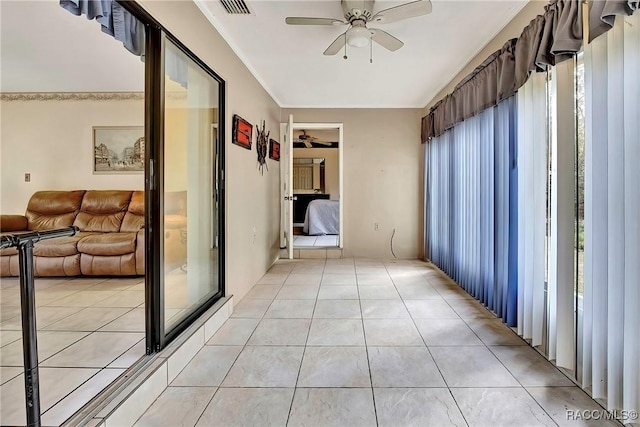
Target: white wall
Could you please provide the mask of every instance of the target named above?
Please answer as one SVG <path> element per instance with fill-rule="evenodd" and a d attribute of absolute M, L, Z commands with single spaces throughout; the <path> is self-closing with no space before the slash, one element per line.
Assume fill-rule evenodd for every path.
<path fill-rule="evenodd" d="M 421 256 L 422 226 L 422 178 L 420 132 L 420 119 L 423 109 L 282 109 L 282 121 L 286 123 L 289 114 L 293 114 L 295 123 L 343 123 L 344 193 L 341 199 L 344 203 L 344 256 L 351 257 L 391 258 L 390 241 L 394 227 L 396 231 L 393 244 L 396 255 L 400 258 L 417 258 Z M 379 231 L 374 231 L 374 225 L 379 222 Z"/>
<path fill-rule="evenodd" d="M 255 125 L 266 119 L 266 130 L 271 132 L 271 137 L 276 139 L 279 132 L 280 108 L 238 58 L 220 35 L 202 14 L 193 2 L 182 1 L 170 2 L 150 0 L 142 0 L 138 2 L 203 61 L 226 81 L 226 184 L 227 294 L 234 294 L 238 300 L 255 284 L 279 255 L 280 210 L 279 163 L 267 158 L 268 170 L 261 175 L 258 168 L 254 128 L 254 143 L 251 151 L 231 144 L 232 115 L 236 113 Z"/>
<path fill-rule="evenodd" d="M 294 148 L 293 152 L 294 158 L 325 158 L 325 194 L 330 194 L 330 200 L 339 200 L 339 148 L 326 148 L 322 149 L 318 148 Z"/>
<path fill-rule="evenodd" d="M 42 190 L 107 189 L 144 190 L 144 174 L 93 175 L 93 126 L 144 126 L 144 104 L 142 100 L 67 101 L 1 101 L 0 106 L 2 112 L 0 136 L 1 192 L 0 211 L 4 214 L 24 214 L 29 199 L 34 192 Z M 25 173 L 31 173 L 31 182 L 24 182 Z"/>

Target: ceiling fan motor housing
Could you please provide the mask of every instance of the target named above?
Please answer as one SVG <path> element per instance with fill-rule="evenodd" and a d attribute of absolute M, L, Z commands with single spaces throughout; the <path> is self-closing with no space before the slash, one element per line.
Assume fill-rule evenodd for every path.
<path fill-rule="evenodd" d="M 344 13 L 345 21 L 339 19 L 316 17 L 286 17 L 285 22 L 290 25 L 349 25 L 348 29 L 337 37 L 323 53 L 328 56 L 337 54 L 340 50 L 345 49 L 343 59 L 347 59 L 346 52 L 346 45 L 359 48 L 369 45 L 370 51 L 370 63 L 372 60 L 373 42 L 392 52 L 401 48 L 405 43 L 381 29 L 375 28 L 369 29 L 366 25 L 370 22 L 381 24 L 391 23 L 428 14 L 432 11 L 431 0 L 421 0 L 413 1 L 378 11 L 374 16 L 374 0 L 341 0 L 341 5 Z"/>
<path fill-rule="evenodd" d="M 341 0 L 342 7 L 344 12 L 345 19 L 351 24 L 354 20 L 361 20 L 367 22 L 371 20 L 373 15 L 372 13 L 374 5 L 374 0 Z"/>

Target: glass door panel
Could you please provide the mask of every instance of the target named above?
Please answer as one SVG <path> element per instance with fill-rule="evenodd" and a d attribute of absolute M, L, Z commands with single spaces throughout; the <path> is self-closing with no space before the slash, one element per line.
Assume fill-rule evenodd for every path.
<path fill-rule="evenodd" d="M 165 47 L 164 146 L 164 218 L 164 251 L 163 255 L 165 334 L 205 303 L 221 293 L 218 228 L 219 213 L 218 198 L 218 131 L 220 86 L 217 80 L 168 39 Z"/>

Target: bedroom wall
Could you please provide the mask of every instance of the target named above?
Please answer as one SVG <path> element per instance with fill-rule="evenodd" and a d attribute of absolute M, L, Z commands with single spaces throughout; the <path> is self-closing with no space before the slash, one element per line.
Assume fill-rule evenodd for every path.
<path fill-rule="evenodd" d="M 3 214 L 24 214 L 29 199 L 34 192 L 44 190 L 105 189 L 144 190 L 144 174 L 93 175 L 93 126 L 142 126 L 144 119 L 144 105 L 142 100 L 101 100 L 95 101 L 77 100 L 48 100 L 44 101 L 1 101 L 2 120 L 0 134 L 1 193 L 0 210 Z M 31 182 L 25 182 L 24 174 L 31 173 Z"/>
<path fill-rule="evenodd" d="M 325 194 L 330 194 L 330 200 L 340 200 L 339 187 L 339 153 L 337 148 L 326 148 L 322 149 L 318 148 L 293 148 L 294 158 L 325 158 Z"/>
<path fill-rule="evenodd" d="M 420 119 L 423 109 L 282 109 L 282 122 L 286 122 L 290 113 L 294 115 L 294 123 L 343 123 L 344 193 L 341 198 L 344 202 L 344 257 L 393 258 L 390 248 L 391 237 L 395 227 L 396 232 L 393 242 L 394 251 L 399 258 L 417 258 L 421 256 L 422 226 L 422 192 L 421 188 L 422 170 L 422 147 L 420 143 Z M 374 231 L 375 222 L 379 223 L 379 231 Z"/>
<path fill-rule="evenodd" d="M 227 293 L 235 295 L 237 302 L 252 287 L 279 256 L 280 211 L 279 162 L 267 159 L 269 169 L 262 176 L 258 168 L 255 140 L 251 151 L 231 144 L 232 115 L 238 114 L 254 125 L 266 120 L 266 129 L 273 135 L 279 134 L 280 108 L 239 59 L 220 35 L 208 21 L 193 2 L 180 1 L 172 2 L 149 0 L 139 0 L 140 4 L 177 37 L 203 61 L 226 81 L 226 183 Z"/>

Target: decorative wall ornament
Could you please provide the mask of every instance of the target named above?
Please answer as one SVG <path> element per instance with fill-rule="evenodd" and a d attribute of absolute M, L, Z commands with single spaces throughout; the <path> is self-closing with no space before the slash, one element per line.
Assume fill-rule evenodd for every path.
<path fill-rule="evenodd" d="M 259 167 L 262 175 L 264 172 L 265 167 L 268 172 L 268 167 L 266 163 L 266 159 L 268 150 L 268 144 L 270 131 L 266 133 L 265 128 L 266 124 L 263 119 L 262 127 L 261 131 L 256 124 L 257 136 L 257 148 Z"/>
<path fill-rule="evenodd" d="M 274 160 L 279 161 L 280 159 L 280 143 L 272 139 L 270 139 L 269 157 Z"/>
<path fill-rule="evenodd" d="M 233 126 L 232 143 L 240 146 L 249 150 L 251 150 L 252 142 L 252 132 L 253 128 L 251 124 L 236 114 L 233 117 Z"/>
<path fill-rule="evenodd" d="M 0 94 L 0 100 L 5 101 L 112 101 L 144 100 L 144 92 L 6 92 Z"/>

